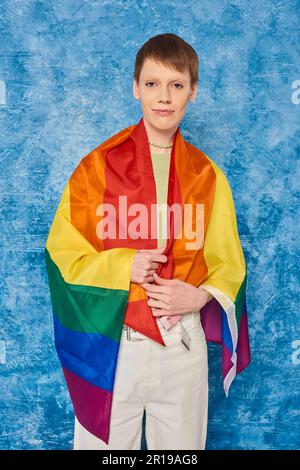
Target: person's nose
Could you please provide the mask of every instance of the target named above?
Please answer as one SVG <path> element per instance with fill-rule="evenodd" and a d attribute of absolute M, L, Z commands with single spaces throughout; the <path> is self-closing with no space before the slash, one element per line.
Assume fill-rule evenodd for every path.
<path fill-rule="evenodd" d="M 168 88 L 169 87 L 162 87 L 160 91 L 160 95 L 159 98 L 160 102 L 166 102 L 170 103 L 171 101 L 171 97 L 170 92 Z"/>

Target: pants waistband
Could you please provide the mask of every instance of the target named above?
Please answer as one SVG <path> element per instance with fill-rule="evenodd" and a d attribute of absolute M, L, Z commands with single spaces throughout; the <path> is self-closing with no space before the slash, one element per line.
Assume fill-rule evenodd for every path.
<path fill-rule="evenodd" d="M 158 323 L 160 331 L 162 337 L 168 336 L 170 335 L 181 334 L 182 329 L 181 331 L 182 325 L 186 331 L 188 331 L 196 327 L 200 324 L 200 312 L 190 312 L 192 313 L 185 314 L 179 322 L 167 331 L 160 323 L 158 318 Z M 149 338 L 141 333 L 124 324 L 123 327 L 123 335 L 125 335 L 126 339 L 130 341 L 139 341 L 144 340 Z"/>

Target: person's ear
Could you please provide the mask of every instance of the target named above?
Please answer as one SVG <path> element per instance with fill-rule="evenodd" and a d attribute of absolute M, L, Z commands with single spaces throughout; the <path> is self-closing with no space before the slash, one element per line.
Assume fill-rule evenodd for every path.
<path fill-rule="evenodd" d="M 134 97 L 138 100 L 140 99 L 140 96 L 138 86 L 136 81 L 134 78 L 133 83 L 133 93 Z"/>
<path fill-rule="evenodd" d="M 189 100 L 191 101 L 195 101 L 197 94 L 198 86 L 199 85 L 195 84 L 191 91 Z"/>

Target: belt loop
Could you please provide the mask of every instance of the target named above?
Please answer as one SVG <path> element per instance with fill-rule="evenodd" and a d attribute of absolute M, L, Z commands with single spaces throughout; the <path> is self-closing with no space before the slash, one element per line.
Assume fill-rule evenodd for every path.
<path fill-rule="evenodd" d="M 130 327 L 126 325 L 123 325 L 123 330 L 127 331 L 126 332 L 126 339 L 129 341 L 138 342 L 143 340 L 143 338 L 135 338 L 131 336 L 132 331 L 133 332 L 136 332 L 136 330 L 134 330 Z"/>

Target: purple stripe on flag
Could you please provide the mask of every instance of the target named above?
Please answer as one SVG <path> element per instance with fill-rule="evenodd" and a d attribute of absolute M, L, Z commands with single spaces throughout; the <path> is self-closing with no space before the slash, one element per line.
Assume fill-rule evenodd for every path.
<path fill-rule="evenodd" d="M 205 333 L 206 340 L 210 342 L 216 342 L 222 344 L 222 329 L 221 316 L 222 308 L 218 301 L 214 298 L 206 304 L 201 310 L 200 316 L 203 329 Z"/>
<path fill-rule="evenodd" d="M 233 364 L 231 361 L 232 352 L 223 344 L 222 347 L 222 373 L 223 381 L 230 370 L 232 368 Z"/>
<path fill-rule="evenodd" d="M 244 307 L 244 311 L 242 315 L 240 324 L 238 341 L 237 350 L 237 373 L 241 372 L 244 369 L 249 365 L 251 359 L 250 350 L 248 327 L 247 315 L 246 304 Z"/>
<path fill-rule="evenodd" d="M 63 367 L 63 371 L 74 407 L 75 414 L 81 425 L 91 433 L 108 444 L 109 436 L 110 421 L 112 401 L 112 393 L 86 381 Z"/>
<path fill-rule="evenodd" d="M 222 372 L 223 378 L 225 377 L 232 366 L 231 357 L 232 354 L 224 343 L 222 336 L 222 307 L 216 299 L 214 298 L 201 309 L 201 321 L 205 335 L 207 341 L 222 344 Z M 237 357 L 237 373 L 240 372 L 250 364 L 250 351 L 247 316 L 246 303 L 245 301 L 244 310 L 242 315 L 238 334 Z"/>

